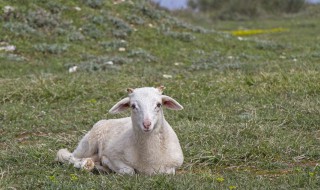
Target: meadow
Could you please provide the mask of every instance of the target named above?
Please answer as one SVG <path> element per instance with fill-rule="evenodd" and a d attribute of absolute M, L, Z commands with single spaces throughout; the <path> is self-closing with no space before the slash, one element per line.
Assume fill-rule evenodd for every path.
<path fill-rule="evenodd" d="M 156 9 L 144 1 L 102 1 L 96 0 L 44 1 L 10 1 L 0 0 L 0 189 L 282 189 L 320 189 L 320 13 L 319 8 L 307 13 L 275 18 L 241 21 L 211 21 L 178 18 L 165 11 Z M 62 165 L 54 161 L 57 150 L 67 148 L 72 151 L 82 137 L 97 120 L 129 116 L 129 112 L 111 116 L 108 111 L 114 104 L 127 95 L 126 88 L 166 85 L 165 93 L 180 102 L 185 108 L 180 111 L 165 110 L 165 116 L 179 137 L 185 158 L 183 165 L 174 176 L 163 175 L 151 176 L 126 176 L 85 172 L 74 168 L 70 165 Z M 247 30 L 246 35 L 232 32 Z M 280 27 L 279 31 L 269 32 Z"/>

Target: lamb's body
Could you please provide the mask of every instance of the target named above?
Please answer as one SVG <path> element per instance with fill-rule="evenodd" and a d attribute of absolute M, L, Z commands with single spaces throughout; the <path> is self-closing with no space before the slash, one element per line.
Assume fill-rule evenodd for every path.
<path fill-rule="evenodd" d="M 158 173 L 162 173 L 175 174 L 175 169 L 183 164 L 183 154 L 177 137 L 175 133 L 164 117 L 161 109 L 157 111 L 158 118 L 154 120 L 143 117 L 143 126 L 142 128 L 138 117 L 133 116 L 119 119 L 103 120 L 97 122 L 89 132 L 83 137 L 75 151 L 71 154 L 65 149 L 60 150 L 57 155 L 57 161 L 73 163 L 77 167 L 92 170 L 95 162 L 98 169 L 103 169 L 108 168 L 118 173 L 127 174 L 141 173 L 150 175 Z M 140 129 L 145 128 L 148 124 L 146 131 Z M 139 116 L 142 114 L 136 114 Z"/>

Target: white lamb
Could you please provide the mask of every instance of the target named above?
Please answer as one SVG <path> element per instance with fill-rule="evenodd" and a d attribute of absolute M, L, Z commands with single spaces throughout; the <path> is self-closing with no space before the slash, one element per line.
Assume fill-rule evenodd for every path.
<path fill-rule="evenodd" d="M 162 106 L 174 110 L 180 110 L 184 108 L 175 100 L 168 96 L 162 95 L 164 87 L 161 86 L 157 88 L 148 87 L 133 89 L 128 89 L 129 96 L 120 101 L 110 109 L 109 113 L 118 113 L 131 107 L 131 117 L 118 119 L 102 120 L 96 123 L 90 131 L 84 136 L 72 154 L 66 149 L 62 149 L 58 151 L 56 160 L 60 162 L 74 164 L 75 167 L 91 171 L 95 167 L 99 170 L 106 170 L 110 169 L 115 172 L 121 174 L 131 174 L 140 173 L 149 175 L 162 173 L 169 174 L 175 174 L 175 170 L 183 164 L 183 154 L 177 137 L 174 131 L 165 119 L 163 113 Z"/>

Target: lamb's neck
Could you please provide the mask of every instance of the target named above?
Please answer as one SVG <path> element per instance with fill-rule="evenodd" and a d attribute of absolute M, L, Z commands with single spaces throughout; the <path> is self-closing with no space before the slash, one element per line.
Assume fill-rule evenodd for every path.
<path fill-rule="evenodd" d="M 154 130 L 149 133 L 144 132 L 140 130 L 141 131 L 134 131 L 137 133 L 135 134 L 136 146 L 141 150 L 146 150 L 146 152 L 152 152 L 155 150 L 163 149 L 165 145 L 167 129 L 164 121 L 160 123 L 158 123 Z"/>

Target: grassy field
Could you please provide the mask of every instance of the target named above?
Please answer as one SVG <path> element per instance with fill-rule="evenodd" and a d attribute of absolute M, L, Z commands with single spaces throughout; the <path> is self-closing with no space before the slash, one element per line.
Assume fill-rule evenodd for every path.
<path fill-rule="evenodd" d="M 301 189 L 320 189 L 320 24 L 319 13 L 264 20 L 236 22 L 199 22 L 202 27 L 180 20 L 141 1 L 118 3 L 100 0 L 40 1 L 0 1 L 0 178 L 0 189 Z M 67 165 L 57 164 L 54 160 L 57 151 L 61 148 L 74 149 L 81 137 L 100 119 L 128 116 L 129 112 L 114 116 L 107 113 L 113 104 L 126 96 L 126 87 L 157 86 L 161 84 L 167 87 L 165 93 L 179 101 L 185 109 L 178 112 L 166 110 L 165 115 L 178 135 L 185 157 L 184 163 L 175 176 L 125 176 L 84 172 Z M 231 36 L 231 31 L 242 29 L 267 29 L 284 28 L 282 32 L 242 36 Z"/>

